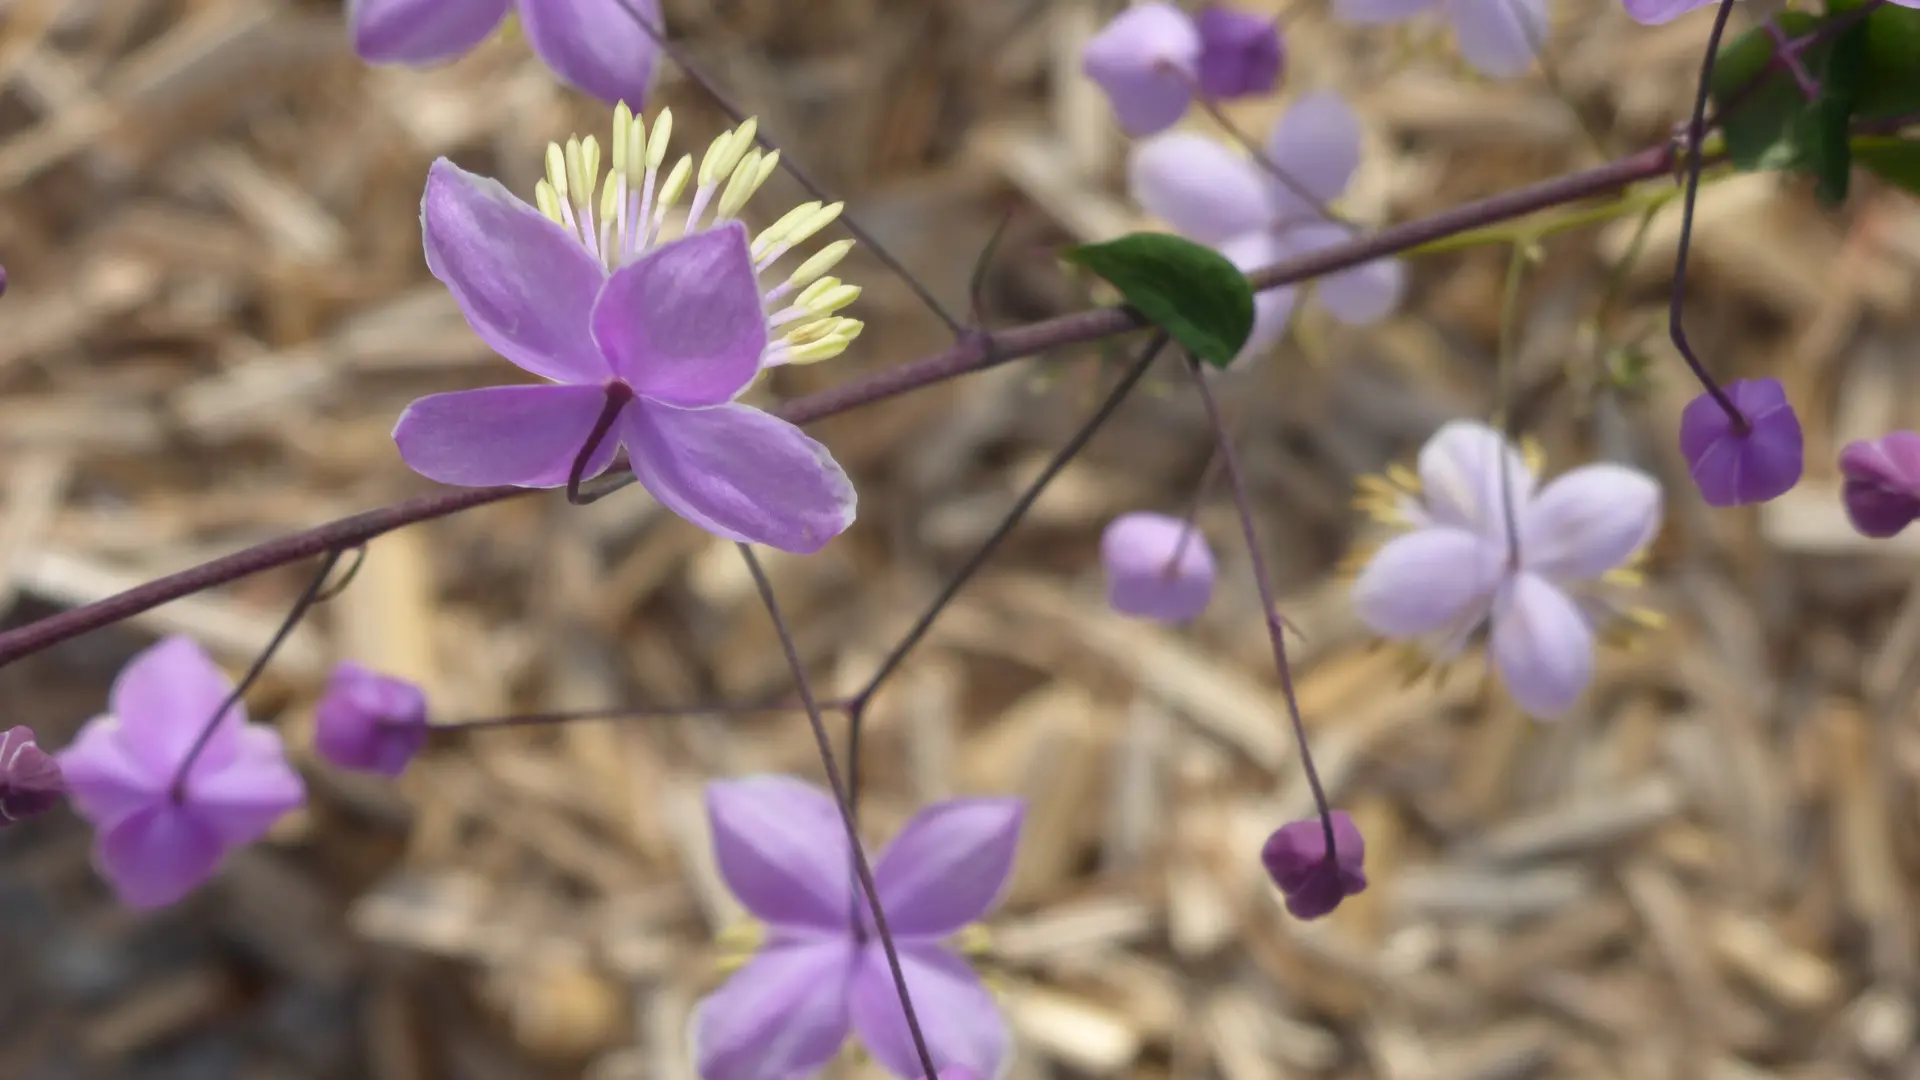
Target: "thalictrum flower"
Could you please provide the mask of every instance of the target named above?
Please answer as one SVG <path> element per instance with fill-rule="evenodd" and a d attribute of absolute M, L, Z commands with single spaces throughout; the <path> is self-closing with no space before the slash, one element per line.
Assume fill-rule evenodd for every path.
<path fill-rule="evenodd" d="M 1360 893 L 1368 886 L 1364 870 L 1364 839 L 1347 812 L 1335 810 L 1330 815 L 1335 847 L 1333 859 L 1327 858 L 1326 825 L 1318 816 L 1287 824 L 1271 834 L 1262 849 L 1262 861 L 1269 875 L 1283 894 L 1288 911 L 1301 919 L 1316 919 L 1332 912 L 1346 897 Z"/>
<path fill-rule="evenodd" d="M 453 60 L 477 46 L 498 28 L 510 11 L 516 11 L 528 43 L 545 64 L 568 83 L 611 104 L 623 100 L 643 102 L 651 89 L 659 57 L 659 46 L 635 18 L 635 12 L 656 28 L 663 27 L 658 0 L 348 0 L 348 20 L 356 53 L 370 63 L 428 65 Z"/>
<path fill-rule="evenodd" d="M 1215 561 L 1205 539 L 1191 523 L 1158 513 L 1134 512 L 1115 518 L 1103 532 L 1100 548 L 1109 604 L 1119 613 L 1171 623 L 1183 623 L 1197 617 L 1208 605 L 1216 575 Z"/>
<path fill-rule="evenodd" d="M 24 726 L 15 726 L 0 735 L 0 827 L 42 813 L 56 805 L 66 792 L 58 761 L 38 748 L 33 730 Z"/>
<path fill-rule="evenodd" d="M 1084 46 L 1082 53 L 1082 71 L 1102 87 L 1123 130 L 1136 137 L 1161 131 L 1178 121 L 1190 105 L 1192 89 L 1198 80 L 1202 45 L 1200 32 L 1190 17 L 1172 4 L 1155 0 L 1124 9 Z"/>
<path fill-rule="evenodd" d="M 1920 435 L 1910 431 L 1894 431 L 1875 440 L 1856 441 L 1843 448 L 1838 463 L 1844 477 L 1843 502 L 1850 521 L 1859 532 L 1873 538 L 1886 538 L 1897 534 L 1920 515 Z"/>
<path fill-rule="evenodd" d="M 73 744 L 57 755 L 75 808 L 97 831 L 96 858 L 101 870 L 124 904 L 143 909 L 173 904 L 212 875 L 227 851 L 259 839 L 277 819 L 304 803 L 304 786 L 287 761 L 277 732 L 249 723 L 240 702 L 219 713 L 234 685 L 193 640 L 178 636 L 166 638 L 136 656 L 118 675 L 109 694 L 111 712 L 88 721 Z M 184 778 L 180 771 L 216 714 L 219 718 Z"/>
<path fill-rule="evenodd" d="M 1194 19 L 1202 44 L 1198 67 L 1198 83 L 1201 93 L 1216 101 L 1270 93 L 1277 87 L 1284 62 L 1284 46 L 1274 16 L 1215 5 L 1202 9 Z"/>
<path fill-rule="evenodd" d="M 1616 608 L 1614 589 L 1638 582 L 1630 566 L 1658 532 L 1662 498 L 1656 482 L 1637 470 L 1614 464 L 1589 465 L 1571 471 L 1536 491 L 1534 469 L 1494 429 L 1480 422 L 1454 421 L 1441 427 L 1420 452 L 1417 478 L 1401 468 L 1365 482 L 1365 501 L 1376 518 L 1407 530 L 1373 553 L 1353 587 L 1353 597 L 1361 620 L 1384 638 L 1425 643 L 1437 658 L 1450 658 L 1484 627 L 1489 630 L 1492 663 L 1517 703 L 1534 717 L 1553 718 L 1571 707 L 1591 680 L 1596 629 Z"/>
<path fill-rule="evenodd" d="M 1325 208 L 1345 191 L 1360 161 L 1361 131 L 1358 119 L 1342 99 L 1331 93 L 1316 93 L 1298 100 L 1273 127 L 1265 148 L 1269 161 L 1291 181 L 1290 185 L 1227 145 L 1195 133 L 1173 132 L 1139 143 L 1131 157 L 1129 179 L 1132 196 L 1145 209 L 1195 241 L 1212 246 L 1246 272 L 1352 239 L 1352 229 L 1328 218 Z M 1403 268 L 1397 260 L 1382 259 L 1321 278 L 1315 285 L 1315 297 L 1336 319 L 1363 326 L 1385 317 L 1398 304 L 1404 284 Z M 1296 302 L 1297 290 L 1286 286 L 1257 293 L 1255 326 L 1236 363 L 1261 353 L 1283 335 Z"/>
<path fill-rule="evenodd" d="M 707 801 L 719 871 L 740 902 L 769 928 L 767 947 L 697 1008 L 691 1031 L 698 1071 L 703 1080 L 785 1080 L 809 1075 L 824 1066 L 853 1032 L 878 1062 L 900 1078 L 924 1076 L 887 962 L 851 870 L 851 854 L 833 798 L 819 789 L 788 777 L 761 776 L 709 784 Z M 1023 810 L 1019 799 L 967 798 L 933 804 L 912 819 L 872 866 L 882 909 L 895 939 L 915 1013 L 936 1069 L 944 1076 L 956 1066 L 986 1077 L 998 1076 L 1008 1052 L 1008 1033 L 992 998 L 967 963 L 941 943 L 991 908 L 1011 872 Z"/>
<path fill-rule="evenodd" d="M 337 664 L 316 707 L 314 745 L 324 759 L 339 767 L 397 777 L 424 746 L 429 735 L 425 693 L 416 684 L 377 672 L 353 661 Z"/>
<path fill-rule="evenodd" d="M 1724 388 L 1726 395 L 1747 420 L 1747 431 L 1739 431 L 1725 409 L 1706 391 L 1696 396 L 1683 410 L 1680 426 L 1680 445 L 1695 484 L 1708 505 L 1724 507 L 1769 501 L 1791 489 L 1801 477 L 1804 456 L 1802 429 L 1780 382 L 1771 378 L 1733 382 Z"/>
<path fill-rule="evenodd" d="M 428 478 L 458 485 L 552 487 L 568 484 L 576 459 L 598 429 L 603 433 L 580 475 L 590 477 L 608 468 L 622 443 L 638 482 L 670 510 L 717 536 L 804 553 L 817 550 L 854 520 L 855 491 L 826 448 L 786 421 L 736 400 L 765 366 L 815 361 L 839 354 L 861 330 L 861 323 L 837 315 L 860 291 L 827 274 L 852 246 L 848 240 L 828 245 L 771 288 L 761 288 L 760 275 L 835 219 L 842 206 L 805 203 L 751 240 L 736 214 L 776 165 L 777 155 L 753 149 L 753 121 L 716 139 L 701 163 L 681 239 L 661 242 L 668 214 L 696 173 L 685 156 L 661 179 L 672 118 L 664 110 L 651 132 L 623 106 L 616 110 L 610 176 L 601 184 L 599 146 L 592 137 L 548 148 L 548 177 L 537 186 L 538 211 L 493 182 L 440 159 L 431 169 L 421 212 L 428 268 L 449 287 L 471 326 L 495 351 L 548 385 L 516 385 L 432 395 L 410 405 L 393 433 L 405 462 Z"/>
<path fill-rule="evenodd" d="M 1437 7 L 1454 29 L 1459 51 L 1469 64 L 1487 76 L 1502 78 L 1523 74 L 1531 67 L 1550 30 L 1546 0 L 1335 0 L 1334 15 L 1353 23 L 1378 24 L 1398 22 Z"/>

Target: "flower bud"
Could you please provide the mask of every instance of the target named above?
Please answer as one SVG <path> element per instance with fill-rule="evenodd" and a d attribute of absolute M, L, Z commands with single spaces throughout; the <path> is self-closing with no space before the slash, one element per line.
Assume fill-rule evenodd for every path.
<path fill-rule="evenodd" d="M 419 686 L 348 661 L 337 665 L 316 708 L 315 746 L 324 759 L 341 768 L 397 777 L 425 744 L 428 734 L 425 696 Z"/>
<path fill-rule="evenodd" d="M 1198 83 L 1202 93 L 1215 101 L 1270 93 L 1278 86 L 1284 62 L 1284 46 L 1274 17 L 1227 7 L 1211 6 L 1202 10 L 1194 20 L 1202 43 L 1198 67 Z"/>
<path fill-rule="evenodd" d="M 1801 426 L 1780 382 L 1771 378 L 1734 382 L 1725 388 L 1726 397 L 1747 421 L 1744 433 L 1710 392 L 1702 392 L 1684 407 L 1680 427 L 1680 445 L 1694 481 L 1708 505 L 1726 507 L 1769 501 L 1791 489 L 1800 480 L 1803 464 L 1803 439 Z"/>
<path fill-rule="evenodd" d="M 1283 893 L 1288 912 L 1301 919 L 1315 919 L 1330 913 L 1347 897 L 1362 892 L 1368 884 L 1363 870 L 1365 841 L 1349 815 L 1342 811 L 1332 811 L 1329 818 L 1335 850 L 1330 859 L 1327 852 L 1328 822 L 1316 817 L 1290 823 L 1273 832 L 1262 849 L 1262 860 L 1271 878 Z"/>
<path fill-rule="evenodd" d="M 65 793 L 62 772 L 56 759 L 39 749 L 33 731 L 25 726 L 15 726 L 0 735 L 0 827 L 45 812 L 59 802 Z"/>
<path fill-rule="evenodd" d="M 1136 512 L 1117 517 L 1104 531 L 1100 549 L 1109 603 L 1119 613 L 1171 623 L 1184 623 L 1198 616 L 1208 604 L 1216 575 L 1214 559 L 1204 537 L 1195 526 L 1180 519 L 1156 513 Z"/>
<path fill-rule="evenodd" d="M 1102 87 L 1124 131 L 1135 137 L 1156 133 L 1179 121 L 1191 101 L 1191 88 L 1198 77 L 1202 46 L 1199 32 L 1186 14 L 1167 2 L 1148 2 L 1125 9 L 1087 43 L 1082 52 L 1082 71 Z"/>
<path fill-rule="evenodd" d="M 1875 538 L 1888 538 L 1900 532 L 1920 514 L 1920 434 L 1898 430 L 1875 440 L 1855 441 L 1844 448 L 1839 457 L 1839 467 L 1844 477 L 1843 502 L 1850 521 L 1861 534 Z"/>

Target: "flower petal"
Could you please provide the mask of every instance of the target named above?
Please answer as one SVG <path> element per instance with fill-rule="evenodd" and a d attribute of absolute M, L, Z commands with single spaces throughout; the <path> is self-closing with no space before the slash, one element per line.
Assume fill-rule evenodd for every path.
<path fill-rule="evenodd" d="M 1173 132 L 1139 142 L 1129 156 L 1128 179 L 1131 197 L 1143 208 L 1195 242 L 1213 245 L 1263 228 L 1272 221 L 1272 212 L 1257 165 L 1219 141 L 1190 132 Z"/>
<path fill-rule="evenodd" d="M 1454 25 L 1459 49 L 1464 59 L 1484 75 L 1497 78 L 1517 76 L 1530 69 L 1549 32 L 1545 0 L 1445 0 L 1449 16 Z"/>
<path fill-rule="evenodd" d="M 571 85 L 612 105 L 624 101 L 637 110 L 643 106 L 653 86 L 660 50 L 656 41 L 635 18 L 635 12 L 652 26 L 665 31 L 658 0 L 522 0 L 518 0 L 522 27 L 532 49 L 554 72 Z"/>
<path fill-rule="evenodd" d="M 1334 0 L 1333 13 L 1339 19 L 1347 22 L 1363 24 L 1376 24 L 1396 22 L 1412 17 L 1434 6 L 1439 0 Z"/>
<path fill-rule="evenodd" d="M 1507 498 L 1511 500 L 1515 518 L 1531 497 L 1535 480 L 1523 457 L 1499 432 L 1479 421 L 1457 420 L 1446 423 L 1424 445 L 1417 461 L 1426 509 L 1436 523 L 1470 530 L 1494 540 L 1504 549 L 1508 540 Z M 1505 496 L 1503 500 L 1501 452 L 1506 454 Z"/>
<path fill-rule="evenodd" d="M 1197 66 L 1200 92 L 1210 98 L 1221 100 L 1271 93 L 1277 87 L 1284 62 L 1285 50 L 1277 19 L 1266 14 L 1210 4 L 1197 13 L 1193 21 L 1203 46 Z"/>
<path fill-rule="evenodd" d="M 171 772 L 130 752 L 121 720 L 108 714 L 88 720 L 72 743 L 57 754 L 70 799 L 77 813 L 98 831 L 109 830 L 133 814 L 165 798 L 171 783 Z"/>
<path fill-rule="evenodd" d="M 96 850 L 100 870 L 112 886 L 121 902 L 135 909 L 148 910 L 172 904 L 206 881 L 216 870 L 225 852 L 216 833 L 188 810 L 164 800 L 134 814 L 100 836 Z"/>
<path fill-rule="evenodd" d="M 882 853 L 873 869 L 878 894 L 893 934 L 903 937 L 945 937 L 984 915 L 998 897 L 1012 871 L 1025 804 L 1017 798 L 967 798 L 939 802 L 920 811 Z"/>
<path fill-rule="evenodd" d="M 1539 575 L 1523 572 L 1515 576 L 1496 601 L 1491 639 L 1491 656 L 1510 694 L 1526 713 L 1542 720 L 1557 717 L 1573 706 L 1592 678 L 1594 637 L 1590 625 L 1572 600 Z"/>
<path fill-rule="evenodd" d="M 175 634 L 139 653 L 115 678 L 109 700 L 111 712 L 119 721 L 123 749 L 152 776 L 168 784 L 235 685 L 193 639 Z M 235 703 L 222 716 L 195 760 L 195 772 L 222 767 L 236 756 L 239 732 L 247 721 L 243 703 Z"/>
<path fill-rule="evenodd" d="M 412 402 L 398 420 L 392 435 L 406 464 L 421 475 L 443 483 L 473 487 L 504 485 L 539 488 L 566 485 L 574 461 L 607 403 L 607 392 L 599 386 L 528 385 L 495 387 L 430 395 Z M 582 476 L 593 477 L 608 468 L 620 443 L 619 422 L 606 432 Z"/>
<path fill-rule="evenodd" d="M 423 242 L 430 271 L 448 287 L 470 325 L 489 347 L 525 371 L 564 383 L 603 383 L 612 373 L 589 332 L 592 307 L 606 276 L 604 268 L 574 237 L 491 179 L 469 173 L 443 158 L 432 164 L 422 203 Z"/>
<path fill-rule="evenodd" d="M 1555 580 L 1572 581 L 1597 578 L 1620 565 L 1653 539 L 1660 526 L 1661 494 L 1658 484 L 1643 472 L 1615 464 L 1595 464 L 1573 470 L 1546 485 L 1520 512 L 1521 558 L 1529 570 Z"/>
<path fill-rule="evenodd" d="M 593 311 L 593 335 L 614 369 L 640 396 L 681 408 L 699 408 L 731 401 L 756 377 L 768 342 L 767 322 L 744 225 L 734 221 L 658 247 L 610 276 Z"/>
<path fill-rule="evenodd" d="M 1714 0 L 1624 0 L 1623 6 L 1630 17 L 1643 25 L 1662 25 L 1692 11 L 1713 5 Z M 1907 0 L 1906 6 L 1914 6 L 1914 0 Z"/>
<path fill-rule="evenodd" d="M 1103 89 L 1123 130 L 1136 138 L 1161 131 L 1179 120 L 1188 106 L 1202 48 L 1199 32 L 1188 16 L 1167 2 L 1146 2 L 1125 9 L 1087 43 L 1082 52 L 1082 71 Z"/>
<path fill-rule="evenodd" d="M 823 940 L 775 943 L 760 953 L 696 1008 L 690 1024 L 690 1040 L 698 1074 L 703 1080 L 790 1080 L 811 1075 L 832 1060 L 849 1034 L 848 988 L 857 960 L 857 948 L 848 937 Z"/>
<path fill-rule="evenodd" d="M 1292 285 L 1257 291 L 1254 296 L 1255 318 L 1248 339 L 1230 365 L 1230 369 L 1240 369 L 1269 350 L 1285 337 L 1298 297 L 1298 289 Z M 1251 272 L 1280 262 L 1295 252 L 1271 233 L 1263 230 L 1233 238 L 1218 245 L 1218 251 L 1244 272 Z"/>
<path fill-rule="evenodd" d="M 511 0 L 349 0 L 347 16 L 356 55 L 370 63 L 430 64 L 450 60 L 465 54 L 491 35 L 509 10 Z"/>
<path fill-rule="evenodd" d="M 804 555 L 818 550 L 855 520 L 856 496 L 851 483 L 826 448 L 790 423 L 747 405 L 731 404 L 689 411 L 639 400 L 623 415 L 624 438 L 635 475 L 654 497 L 684 519 L 724 539 L 761 544 Z"/>
<path fill-rule="evenodd" d="M 188 806 L 195 818 L 216 834 L 222 844 L 231 847 L 251 843 L 261 838 L 276 821 L 305 802 L 305 790 L 301 778 L 288 763 L 279 733 L 257 725 L 249 725 L 240 731 L 235 759 L 215 772 L 197 766 L 188 787 Z"/>
<path fill-rule="evenodd" d="M 1345 100 L 1333 92 L 1321 91 L 1303 96 L 1282 115 L 1267 138 L 1266 149 L 1270 161 L 1289 178 L 1290 184 L 1265 176 L 1278 219 L 1285 221 L 1323 218 L 1328 205 L 1344 192 L 1359 164 L 1362 134 L 1359 119 Z"/>
<path fill-rule="evenodd" d="M 983 1077 L 998 1077 L 1009 1053 L 1008 1031 L 993 999 L 966 962 L 936 944 L 902 944 L 897 951 L 914 1011 L 936 1070 L 960 1065 Z M 889 965 L 877 941 L 865 947 L 853 983 L 851 998 L 852 1024 L 860 1039 L 880 1064 L 899 1077 L 923 1077 L 927 1071 L 921 1065 Z"/>
<path fill-rule="evenodd" d="M 830 795 L 814 786 L 786 776 L 765 775 L 708 783 L 706 801 L 717 866 L 728 887 L 751 913 L 774 927 L 842 934 L 848 932 L 856 893 L 852 880 L 852 862 L 841 816 Z"/>
<path fill-rule="evenodd" d="M 1384 319 L 1399 306 L 1405 287 L 1405 267 L 1398 259 L 1384 258 L 1321 277 L 1313 284 L 1313 297 L 1338 320 L 1351 326 L 1367 326 Z M 1350 227 L 1332 222 L 1318 222 L 1297 226 L 1286 231 L 1284 237 L 1289 245 L 1304 253 L 1348 243 L 1358 235 Z"/>
<path fill-rule="evenodd" d="M 1481 621 L 1504 575 L 1504 552 L 1480 535 L 1457 528 L 1438 526 L 1414 530 L 1387 543 L 1374 555 L 1351 588 L 1358 617 L 1377 634 L 1391 639 L 1411 639 Z"/>

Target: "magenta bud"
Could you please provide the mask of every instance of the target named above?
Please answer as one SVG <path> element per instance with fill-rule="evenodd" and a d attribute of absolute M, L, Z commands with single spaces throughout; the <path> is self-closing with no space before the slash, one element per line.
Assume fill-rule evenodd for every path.
<path fill-rule="evenodd" d="M 38 748 L 34 733 L 27 726 L 15 726 L 0 735 L 0 826 L 45 812 L 58 803 L 66 793 L 63 777 L 57 760 Z"/>
<path fill-rule="evenodd" d="M 1273 17 L 1226 7 L 1211 6 L 1204 9 L 1194 18 L 1202 46 L 1198 66 L 1198 82 L 1202 93 L 1215 101 L 1270 93 L 1278 86 L 1284 62 L 1284 46 L 1277 23 Z"/>
<path fill-rule="evenodd" d="M 1184 623 L 1198 616 L 1209 602 L 1216 574 L 1213 555 L 1197 527 L 1180 519 L 1156 513 L 1136 512 L 1117 517 L 1102 534 L 1101 555 L 1110 606 L 1120 613 L 1170 623 Z"/>
<path fill-rule="evenodd" d="M 424 746 L 429 733 L 424 692 L 415 684 L 379 673 L 349 660 L 336 666 L 316 708 L 315 744 L 322 757 L 338 767 L 397 777 Z"/>
<path fill-rule="evenodd" d="M 1283 894 L 1288 912 L 1301 919 L 1316 919 L 1333 911 L 1345 898 L 1362 892 L 1368 885 L 1363 869 L 1365 840 L 1347 813 L 1335 810 L 1329 814 L 1335 850 L 1330 859 L 1327 851 L 1328 823 L 1317 817 L 1290 823 L 1273 832 L 1262 849 L 1262 860 L 1269 874 Z"/>
<path fill-rule="evenodd" d="M 1178 122 L 1190 103 L 1192 87 L 1198 79 L 1202 46 L 1199 32 L 1190 17 L 1169 3 L 1149 2 L 1126 8 L 1086 44 L 1082 52 L 1082 71 L 1102 87 L 1124 131 L 1135 137 L 1156 133 Z"/>
<path fill-rule="evenodd" d="M 1725 394 L 1748 422 L 1744 433 L 1711 394 L 1703 391 L 1684 407 L 1680 427 L 1680 445 L 1695 483 L 1707 503 L 1720 508 L 1768 501 L 1790 490 L 1799 481 L 1803 466 L 1803 439 L 1801 427 L 1780 381 L 1769 378 L 1734 382 L 1725 388 Z"/>
<path fill-rule="evenodd" d="M 1900 532 L 1920 514 L 1920 435 L 1909 431 L 1895 431 L 1874 440 L 1855 441 L 1844 448 L 1839 457 L 1839 467 L 1844 477 L 1843 502 L 1852 525 L 1865 536 L 1884 539 Z"/>

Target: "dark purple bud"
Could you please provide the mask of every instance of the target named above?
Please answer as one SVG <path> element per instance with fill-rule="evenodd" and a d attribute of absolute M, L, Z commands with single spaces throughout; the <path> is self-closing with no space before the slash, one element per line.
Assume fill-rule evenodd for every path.
<path fill-rule="evenodd" d="M 1710 393 L 1702 392 L 1685 406 L 1680 424 L 1680 445 L 1695 483 L 1707 503 L 1720 508 L 1768 501 L 1790 490 L 1799 481 L 1803 466 L 1803 439 L 1801 427 L 1780 381 L 1771 378 L 1733 382 L 1724 391 L 1748 423 L 1744 433 Z"/>
<path fill-rule="evenodd" d="M 0 826 L 42 813 L 56 805 L 64 797 L 65 787 L 57 760 L 37 747 L 34 734 L 27 726 L 16 726 L 0 735 Z"/>
<path fill-rule="evenodd" d="M 424 745 L 429 733 L 424 692 L 416 685 L 348 661 L 337 665 L 316 708 L 315 744 L 322 757 L 338 767 L 397 777 Z"/>
<path fill-rule="evenodd" d="M 1300 919 L 1316 919 L 1333 911 L 1346 897 L 1360 893 L 1368 884 L 1363 870 L 1364 839 L 1348 814 L 1335 810 L 1330 815 L 1335 851 L 1330 859 L 1327 850 L 1327 827 L 1319 817 L 1289 823 L 1273 833 L 1262 849 L 1262 860 L 1269 874 L 1284 895 L 1287 910 Z"/>
<path fill-rule="evenodd" d="M 1220 100 L 1271 93 L 1278 86 L 1284 62 L 1284 46 L 1277 23 L 1273 17 L 1226 7 L 1211 6 L 1198 13 L 1195 22 L 1201 41 L 1198 81 L 1202 93 L 1211 99 Z"/>
<path fill-rule="evenodd" d="M 1861 534 L 1875 538 L 1888 538 L 1900 532 L 1920 514 L 1920 434 L 1898 430 L 1875 440 L 1856 441 L 1843 448 L 1838 464 L 1844 476 L 1843 502 L 1850 521 Z"/>

